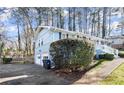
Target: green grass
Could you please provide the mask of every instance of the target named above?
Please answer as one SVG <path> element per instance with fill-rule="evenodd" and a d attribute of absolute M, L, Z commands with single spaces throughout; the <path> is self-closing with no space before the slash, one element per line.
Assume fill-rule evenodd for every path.
<path fill-rule="evenodd" d="M 98 69 L 102 67 L 105 63 L 109 62 L 110 61 L 103 59 L 99 59 L 101 60 L 98 60 L 99 65 L 98 65 L 93 69 Z"/>
<path fill-rule="evenodd" d="M 118 68 L 113 71 L 106 79 L 101 81 L 100 84 L 111 85 L 124 85 L 124 64 L 121 64 Z"/>
<path fill-rule="evenodd" d="M 119 53 L 124 53 L 124 51 L 119 51 Z"/>

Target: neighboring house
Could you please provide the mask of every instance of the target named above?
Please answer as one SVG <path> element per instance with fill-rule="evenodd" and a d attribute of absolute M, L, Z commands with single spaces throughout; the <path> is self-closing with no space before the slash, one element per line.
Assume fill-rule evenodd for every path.
<path fill-rule="evenodd" d="M 46 26 L 40 26 L 37 30 L 37 32 L 35 38 L 35 62 L 36 64 L 44 66 L 43 65 L 43 59 L 46 58 L 50 59 L 51 60 L 49 53 L 50 44 L 55 41 L 62 39 L 71 38 L 76 39 L 80 38 L 78 39 L 88 39 L 94 42 L 95 44 L 95 53 L 93 53 L 97 55 L 107 53 L 115 54 L 114 55 L 116 58 L 118 55 L 118 50 L 111 48 L 111 42 L 108 41 L 110 40 L 107 40 L 96 37 L 85 34 L 84 34 L 81 32 L 67 31 L 62 29 Z"/>
<path fill-rule="evenodd" d="M 112 37 L 109 37 L 106 39 L 112 42 L 112 47 L 118 49 L 124 49 L 124 36 L 110 36 Z"/>

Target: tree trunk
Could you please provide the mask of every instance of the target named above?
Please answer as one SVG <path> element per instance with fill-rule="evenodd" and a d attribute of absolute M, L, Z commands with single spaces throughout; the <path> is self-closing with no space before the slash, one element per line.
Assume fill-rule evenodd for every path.
<path fill-rule="evenodd" d="M 105 38 L 106 34 L 106 14 L 107 8 L 105 6 L 103 9 L 103 19 L 102 32 L 102 38 Z"/>
<path fill-rule="evenodd" d="M 100 10 L 98 10 L 98 22 L 97 33 L 97 37 L 100 37 L 100 20 L 101 22 L 100 17 Z"/>
<path fill-rule="evenodd" d="M 75 28 L 75 8 L 73 8 L 73 31 L 77 30 Z"/>
<path fill-rule="evenodd" d="M 62 14 L 62 9 L 60 7 L 60 28 L 62 28 L 63 30 L 64 26 L 64 22 Z"/>
<path fill-rule="evenodd" d="M 79 32 L 82 32 L 82 20 L 81 15 L 81 11 L 79 9 L 78 14 L 78 20 Z"/>
<path fill-rule="evenodd" d="M 121 8 L 121 18 L 123 21 L 124 15 L 124 8 Z M 124 28 L 122 24 L 121 29 L 121 35 L 123 35 L 124 33 L 123 32 Z"/>
<path fill-rule="evenodd" d="M 91 27 L 91 36 L 93 36 L 94 29 L 92 28 L 94 28 L 93 24 L 94 26 L 93 21 L 94 23 L 93 19 L 94 21 L 94 17 L 92 18 Z"/>
<path fill-rule="evenodd" d="M 68 22 L 68 30 L 71 31 L 72 31 L 72 28 L 71 23 L 72 25 L 71 18 L 71 8 L 68 8 L 68 17 L 69 15 Z"/>
<path fill-rule="evenodd" d="M 85 22 L 84 27 L 84 32 L 86 35 L 87 31 L 87 7 L 85 7 L 84 10 L 84 18 Z"/>
<path fill-rule="evenodd" d="M 21 45 L 20 34 L 19 23 L 17 21 L 17 25 L 18 35 L 18 48 L 20 52 L 21 49 Z"/>
<path fill-rule="evenodd" d="M 51 12 L 52 18 L 51 16 L 52 26 L 54 26 L 54 21 L 53 23 L 54 19 L 53 21 L 54 15 L 52 8 L 51 7 Z"/>
<path fill-rule="evenodd" d="M 59 9 L 57 7 L 57 16 L 56 14 L 57 18 L 57 28 L 59 28 Z"/>

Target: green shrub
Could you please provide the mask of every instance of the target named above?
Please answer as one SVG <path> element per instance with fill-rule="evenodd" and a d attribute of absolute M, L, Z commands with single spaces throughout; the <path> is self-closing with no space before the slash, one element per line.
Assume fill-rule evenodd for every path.
<path fill-rule="evenodd" d="M 83 66 L 84 68 L 84 69 L 88 67 L 92 61 L 94 54 L 94 44 L 88 41 L 84 40 L 78 40 L 68 39 L 64 39 L 62 40 L 61 40 L 51 43 L 50 48 L 50 54 L 52 58 L 52 60 L 55 64 L 55 68 L 58 69 L 65 68 L 74 69 L 72 70 L 79 68 Z"/>
<path fill-rule="evenodd" d="M 108 60 L 113 60 L 114 59 L 114 55 L 112 54 L 105 53 L 107 54 L 104 54 L 105 59 Z"/>
<path fill-rule="evenodd" d="M 105 54 L 100 54 L 99 57 L 99 59 L 105 59 Z"/>
<path fill-rule="evenodd" d="M 119 53 L 118 56 L 124 58 L 124 53 Z"/>
<path fill-rule="evenodd" d="M 99 59 L 100 59 L 113 60 L 114 59 L 114 55 L 112 54 L 107 53 L 105 54 L 101 54 L 99 55 Z"/>
<path fill-rule="evenodd" d="M 124 51 L 124 48 L 122 48 L 118 50 L 123 51 Z"/>
<path fill-rule="evenodd" d="M 3 58 L 3 64 L 10 64 L 12 60 L 12 58 Z"/>

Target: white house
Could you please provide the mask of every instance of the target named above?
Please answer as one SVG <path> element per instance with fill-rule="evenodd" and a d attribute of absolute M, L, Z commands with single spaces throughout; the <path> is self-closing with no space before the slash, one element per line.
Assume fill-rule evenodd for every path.
<path fill-rule="evenodd" d="M 118 50 L 111 48 L 111 42 L 109 42 L 109 40 L 102 39 L 97 37 L 91 36 L 87 34 L 83 34 L 82 32 L 67 31 L 62 29 L 46 26 L 40 26 L 37 30 L 37 32 L 35 38 L 35 63 L 39 65 L 42 65 L 43 67 L 43 63 L 42 59 L 48 57 L 46 58 L 51 59 L 49 53 L 50 44 L 55 41 L 62 39 L 71 38 L 76 39 L 80 38 L 78 39 L 88 39 L 94 42 L 95 44 L 95 54 L 100 55 L 98 54 L 110 53 L 115 55 L 116 58 L 118 55 Z"/>
<path fill-rule="evenodd" d="M 112 42 L 112 47 L 118 49 L 124 49 L 124 36 L 111 36 L 106 39 Z"/>

